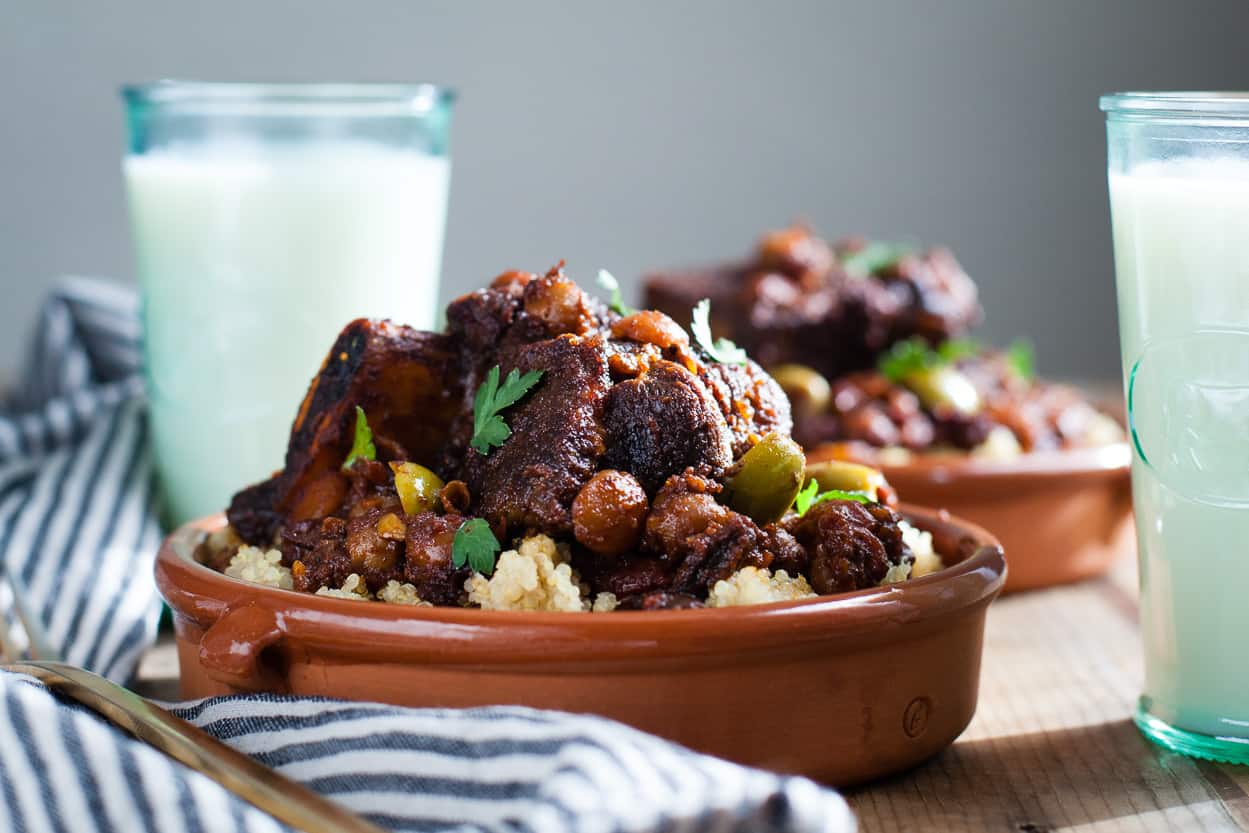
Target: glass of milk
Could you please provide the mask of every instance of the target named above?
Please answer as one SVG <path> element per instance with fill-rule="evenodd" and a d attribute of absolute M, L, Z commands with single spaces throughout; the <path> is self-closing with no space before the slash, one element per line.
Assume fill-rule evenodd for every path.
<path fill-rule="evenodd" d="M 1191 93 L 1128 93 L 1100 99 L 1107 118 L 1109 176 L 1123 369 L 1134 451 L 1132 475 L 1140 564 L 1142 630 L 1146 654 L 1146 681 L 1135 719 L 1147 737 L 1177 752 L 1217 760 L 1249 764 L 1249 454 L 1249 94 Z"/>
<path fill-rule="evenodd" d="M 175 523 L 223 510 L 233 492 L 280 469 L 291 424 L 308 385 L 340 329 L 354 317 L 382 317 L 428 329 L 435 324 L 450 167 L 448 144 L 453 94 L 432 85 L 272 85 L 162 82 L 123 89 L 130 135 L 124 170 L 143 306 L 145 368 L 150 404 L 150 431 L 166 522 Z"/>

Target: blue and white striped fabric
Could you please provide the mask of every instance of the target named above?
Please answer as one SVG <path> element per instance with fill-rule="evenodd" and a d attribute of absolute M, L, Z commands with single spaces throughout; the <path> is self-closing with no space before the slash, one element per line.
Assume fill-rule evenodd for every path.
<path fill-rule="evenodd" d="M 421 831 L 773 831 L 789 833 L 853 831 L 854 817 L 840 796 L 805 779 L 778 776 L 706 757 L 601 718 L 506 707 L 470 710 L 419 710 L 320 699 L 248 696 L 173 705 L 173 711 L 248 754 L 390 829 Z M 49 625 L 52 639 L 69 660 L 123 681 L 154 638 L 158 608 L 149 562 L 160 535 L 154 514 L 138 356 L 137 306 L 131 292 L 102 282 L 77 279 L 61 284 L 42 315 L 27 375 L 0 418 L 0 557 L 25 580 L 32 605 Z M 114 730 L 86 710 L 63 704 L 32 679 L 0 672 L 0 833 L 83 831 L 268 832 L 286 829 L 207 779 Z"/>
<path fill-rule="evenodd" d="M 151 575 L 150 560 L 161 538 L 153 501 L 140 376 L 138 306 L 133 292 L 103 281 L 77 278 L 64 280 L 47 301 L 37 323 L 24 377 L 0 412 L 0 557 L 26 588 L 29 606 L 46 626 L 52 646 L 68 660 L 121 682 L 132 673 L 139 655 L 153 640 L 160 606 Z"/>

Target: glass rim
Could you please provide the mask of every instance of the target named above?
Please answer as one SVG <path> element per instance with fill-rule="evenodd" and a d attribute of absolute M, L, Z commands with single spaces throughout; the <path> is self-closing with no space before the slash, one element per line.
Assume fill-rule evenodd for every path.
<path fill-rule="evenodd" d="M 212 82 L 176 79 L 162 79 L 152 82 L 125 84 L 120 89 L 121 95 L 130 107 L 151 105 L 193 112 L 234 113 L 242 115 L 279 113 L 289 109 L 303 111 L 324 107 L 356 114 L 381 115 L 420 115 L 448 106 L 454 102 L 456 93 L 452 88 L 432 83 L 380 82 Z"/>
<path fill-rule="evenodd" d="M 1107 94 L 1100 97 L 1099 108 L 1110 118 L 1119 117 L 1170 120 L 1188 120 L 1217 121 L 1222 119 L 1242 121 L 1249 117 L 1249 92 L 1227 91 L 1132 91 Z"/>

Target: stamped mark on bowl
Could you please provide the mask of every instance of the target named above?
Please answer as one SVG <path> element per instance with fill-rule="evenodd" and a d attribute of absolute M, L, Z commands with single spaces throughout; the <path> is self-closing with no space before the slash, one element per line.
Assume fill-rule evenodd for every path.
<path fill-rule="evenodd" d="M 927 728 L 932 706 L 931 698 L 924 696 L 913 698 L 905 709 L 903 717 L 903 730 L 908 737 L 915 739 L 923 735 Z"/>

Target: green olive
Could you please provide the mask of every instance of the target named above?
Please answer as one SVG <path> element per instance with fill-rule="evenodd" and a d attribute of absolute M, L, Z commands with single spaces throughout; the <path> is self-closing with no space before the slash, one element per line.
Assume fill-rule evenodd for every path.
<path fill-rule="evenodd" d="M 867 493 L 873 500 L 877 499 L 878 489 L 889 486 L 882 472 L 869 466 L 847 461 L 831 460 L 811 464 L 806 470 L 807 476 L 818 484 L 820 491 L 840 490 L 850 492 L 859 491 Z"/>
<path fill-rule="evenodd" d="M 921 370 L 907 375 L 902 382 L 917 395 L 925 406 L 931 409 L 946 408 L 964 415 L 973 415 L 981 409 L 981 398 L 973 383 L 967 376 L 952 366 L 944 365 Z"/>
<path fill-rule="evenodd" d="M 827 379 L 817 371 L 807 366 L 799 364 L 782 364 L 771 369 L 770 373 L 787 395 L 795 412 L 802 413 L 817 413 L 827 408 L 831 398 L 831 390 Z"/>
<path fill-rule="evenodd" d="M 772 432 L 766 436 L 742 457 L 737 472 L 727 486 L 725 500 L 731 508 L 750 517 L 760 525 L 777 521 L 792 504 L 804 480 L 805 460 L 802 450 L 791 438 L 781 432 Z"/>
<path fill-rule="evenodd" d="M 445 484 L 437 474 L 425 467 L 411 462 L 393 463 L 389 465 L 394 475 L 395 484 L 405 515 L 412 515 L 435 508 L 439 493 Z"/>

